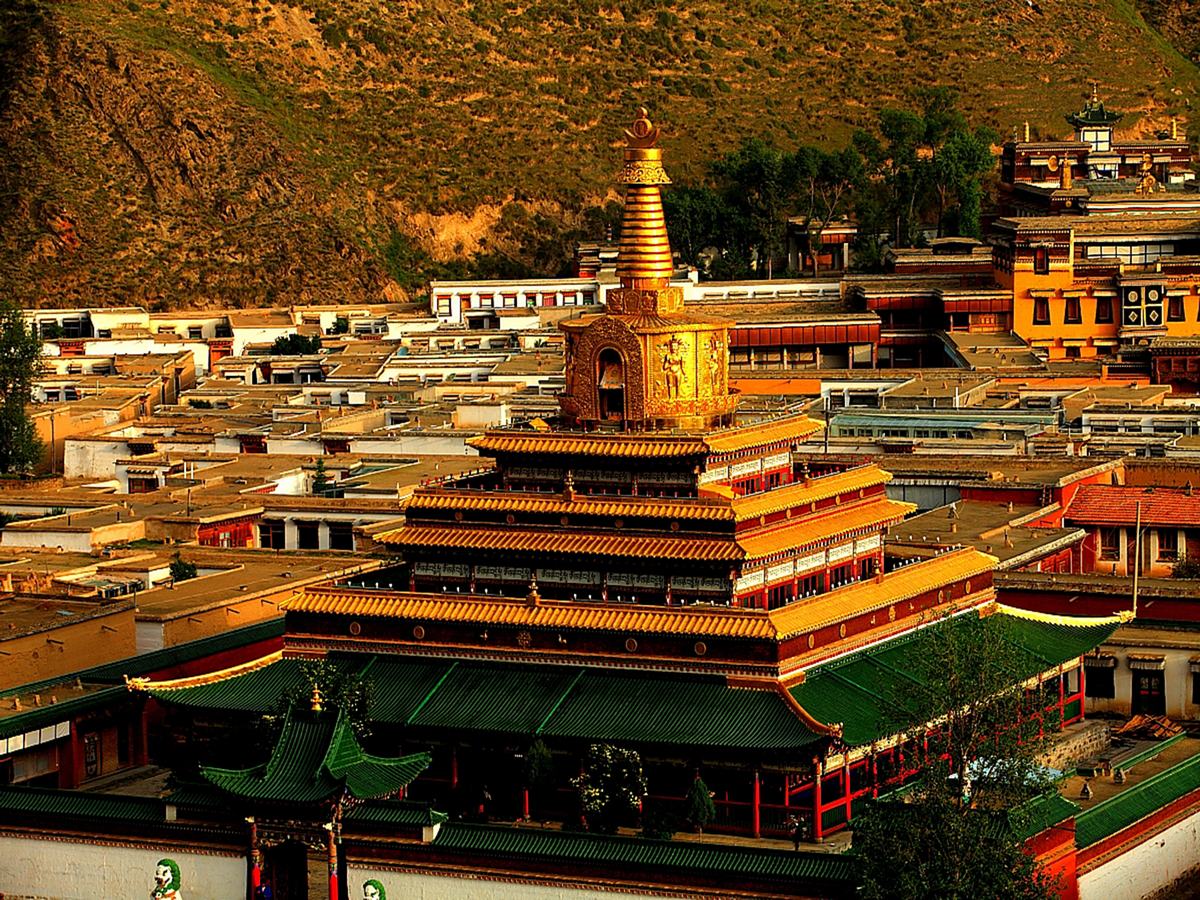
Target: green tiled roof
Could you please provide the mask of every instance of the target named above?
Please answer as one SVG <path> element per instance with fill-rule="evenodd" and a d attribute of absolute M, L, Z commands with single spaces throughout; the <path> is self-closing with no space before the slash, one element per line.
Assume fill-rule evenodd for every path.
<path fill-rule="evenodd" d="M 757 750 L 796 750 L 822 738 L 807 728 L 782 697 L 773 691 L 730 688 L 722 676 L 691 676 L 633 671 L 617 672 L 582 667 L 452 661 L 426 658 L 370 657 L 363 669 L 372 686 L 370 716 L 376 722 L 422 729 L 468 730 L 508 735 L 560 737 L 573 739 Z M 159 694 L 160 699 L 175 704 L 239 711 L 267 711 L 274 707 L 298 671 L 299 662 L 286 660 L 224 681 Z"/>
<path fill-rule="evenodd" d="M 262 765 L 238 770 L 202 766 L 201 774 L 219 788 L 240 796 L 264 800 L 305 803 L 326 799 L 346 788 L 355 798 L 368 799 L 386 796 L 411 783 L 432 762 L 428 753 L 386 759 L 367 754 L 361 749 L 345 716 L 318 716 L 292 712 L 287 716 L 270 759 Z"/>
<path fill-rule="evenodd" d="M 616 867 L 647 867 L 728 876 L 732 887 L 738 878 L 755 877 L 783 880 L 805 881 L 810 889 L 821 886 L 839 893 L 852 890 L 856 875 L 854 859 L 835 853 L 794 852 L 753 847 L 683 841 L 666 841 L 514 827 L 488 826 L 452 823 L 443 826 L 433 843 L 435 848 L 480 852 L 493 856 L 561 860 L 573 863 L 606 864 Z"/>
<path fill-rule="evenodd" d="M 1009 812 L 1009 819 L 1015 827 L 1017 836 L 1023 841 L 1080 813 L 1080 807 L 1055 791 L 1050 791 L 1031 800 Z"/>
<path fill-rule="evenodd" d="M 98 708 L 113 706 L 121 702 L 128 696 L 128 692 L 124 686 L 111 686 L 96 690 L 52 704 L 30 708 L 17 714 L 0 717 L 0 738 L 5 738 L 55 724 Z"/>
<path fill-rule="evenodd" d="M 918 681 L 920 670 L 911 659 L 911 645 L 917 633 L 815 668 L 806 673 L 805 681 L 791 689 L 791 694 L 804 709 L 820 722 L 844 724 L 843 738 L 851 746 L 860 746 L 894 733 L 906 720 L 905 710 L 900 707 L 904 690 L 896 688 L 906 680 Z M 1029 678 L 1075 658 L 1101 644 L 1116 629 L 1116 623 L 1069 625 L 999 613 L 982 619 L 972 614 L 931 627 L 1001 628 L 1010 645 L 1020 649 L 1024 678 Z"/>
<path fill-rule="evenodd" d="M 8 815 L 22 813 L 56 816 L 66 820 L 118 820 L 124 822 L 158 823 L 164 821 L 164 804 L 162 800 L 142 797 L 103 794 L 68 790 L 7 786 L 0 788 L 0 811 Z"/>
<path fill-rule="evenodd" d="M 425 804 L 407 801 L 376 801 L 353 806 L 346 815 L 347 819 L 353 822 L 418 827 L 440 824 L 448 821 L 448 816 L 444 813 L 435 810 Z"/>
<path fill-rule="evenodd" d="M 1200 787 L 1200 753 L 1168 769 L 1129 787 L 1108 799 L 1093 806 L 1076 816 L 1076 844 L 1080 849 L 1089 846 L 1116 833 L 1158 810 L 1169 803 Z"/>

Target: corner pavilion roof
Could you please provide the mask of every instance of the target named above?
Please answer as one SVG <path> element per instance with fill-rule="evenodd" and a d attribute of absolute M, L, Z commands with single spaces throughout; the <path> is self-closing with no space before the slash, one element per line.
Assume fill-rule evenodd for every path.
<path fill-rule="evenodd" d="M 265 764 L 238 770 L 201 766 L 201 775 L 215 786 L 235 795 L 260 800 L 295 803 L 311 803 L 328 799 L 346 790 L 356 799 L 375 799 L 392 794 L 410 783 L 430 765 L 431 757 L 427 752 L 398 758 L 382 758 L 365 753 L 357 741 L 347 718 L 342 713 L 299 713 L 293 710 L 287 716 L 270 759 Z"/>
<path fill-rule="evenodd" d="M 920 672 L 911 662 L 910 649 L 918 632 L 808 670 L 804 682 L 789 689 L 792 697 L 820 722 L 841 721 L 843 741 L 852 748 L 889 737 L 905 726 L 909 711 L 902 704 L 902 693 L 896 686 L 906 680 L 920 681 Z M 1018 650 L 1025 679 L 1070 663 L 1106 640 L 1122 621 L 1120 617 L 1093 618 L 1050 616 L 999 605 L 997 614 L 981 618 L 972 613 L 935 627 L 1001 628 L 1005 639 Z"/>

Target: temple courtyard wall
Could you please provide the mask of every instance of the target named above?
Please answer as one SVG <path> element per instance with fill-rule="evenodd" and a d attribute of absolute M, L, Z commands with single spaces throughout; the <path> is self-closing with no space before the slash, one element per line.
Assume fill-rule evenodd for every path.
<path fill-rule="evenodd" d="M 182 896 L 190 900 L 245 900 L 248 872 L 245 856 L 211 852 L 199 853 L 164 845 L 153 848 L 101 843 L 93 837 L 81 842 L 0 835 L 0 897 L 36 897 L 40 900 L 86 900 L 90 898 L 147 898 L 153 889 L 155 868 L 159 860 L 169 857 L 179 865 Z"/>
<path fill-rule="evenodd" d="M 1169 887 L 1194 870 L 1200 860 L 1200 810 L 1159 831 L 1132 837 L 1125 846 L 1113 848 L 1114 855 L 1092 867 L 1081 866 L 1078 875 L 1078 900 L 1141 900 Z M 1142 825 L 1148 825 L 1162 813 L 1148 817 Z"/>
<path fill-rule="evenodd" d="M 387 898 L 400 897 L 406 900 L 620 900 L 626 898 L 641 900 L 659 900 L 672 895 L 659 888 L 653 893 L 633 893 L 624 891 L 600 890 L 565 883 L 553 884 L 533 884 L 515 879 L 508 881 L 464 871 L 461 876 L 454 876 L 365 868 L 351 865 L 347 871 L 351 897 L 359 897 L 364 883 L 372 878 L 384 886 Z M 680 888 L 678 897 L 696 896 Z"/>

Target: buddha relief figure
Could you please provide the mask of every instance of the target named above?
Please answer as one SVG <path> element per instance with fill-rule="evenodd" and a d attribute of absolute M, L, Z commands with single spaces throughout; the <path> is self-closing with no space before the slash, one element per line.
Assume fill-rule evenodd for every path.
<path fill-rule="evenodd" d="M 173 859 L 163 858 L 157 863 L 154 876 L 155 886 L 151 892 L 151 900 L 182 900 L 180 870 L 178 865 Z"/>
<path fill-rule="evenodd" d="M 679 335 L 673 335 L 665 348 L 662 366 L 667 397 L 671 399 L 680 399 L 685 367 L 685 362 L 683 354 L 684 344 Z"/>
<path fill-rule="evenodd" d="M 1158 181 L 1152 173 L 1153 167 L 1153 163 L 1151 155 L 1147 152 L 1142 154 L 1142 160 L 1139 168 L 1140 174 L 1140 180 L 1135 192 L 1140 195 L 1146 195 L 1154 193 L 1159 190 Z"/>
<path fill-rule="evenodd" d="M 720 377 L 723 360 L 722 356 L 723 344 L 719 337 L 715 334 L 710 337 L 708 344 L 708 357 L 707 364 L 711 389 L 715 392 L 720 383 Z"/>

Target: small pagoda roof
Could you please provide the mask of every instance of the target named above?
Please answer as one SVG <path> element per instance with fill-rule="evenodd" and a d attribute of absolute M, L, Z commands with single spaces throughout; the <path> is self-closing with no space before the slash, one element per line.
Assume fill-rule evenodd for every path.
<path fill-rule="evenodd" d="M 852 748 L 893 736 L 911 714 L 902 705 L 902 694 L 894 686 L 906 680 L 920 682 L 922 675 L 911 659 L 914 634 L 865 649 L 861 652 L 809 670 L 803 683 L 790 688 L 791 697 L 819 721 L 840 720 L 843 724 L 843 741 Z M 984 617 L 970 615 L 939 623 L 932 627 L 1001 628 L 1006 641 L 1018 650 L 1023 678 L 1031 678 L 1073 661 L 1107 640 L 1122 621 L 1122 617 L 1086 618 L 1039 614 L 1000 605 L 996 614 Z"/>
<path fill-rule="evenodd" d="M 1122 113 L 1105 109 L 1104 103 L 1093 93 L 1091 99 L 1086 102 L 1080 111 L 1066 116 L 1066 121 L 1077 129 L 1087 127 L 1105 127 L 1113 125 L 1122 118 Z"/>
<path fill-rule="evenodd" d="M 201 776 L 225 792 L 250 799 L 294 803 L 312 803 L 329 799 L 346 791 L 356 799 L 376 799 L 395 793 L 410 783 L 431 764 L 431 756 L 426 752 L 393 759 L 373 756 L 363 750 L 354 735 L 348 719 L 343 713 L 306 713 L 293 710 L 288 713 L 270 759 L 264 764 L 244 769 L 201 767 Z"/>

